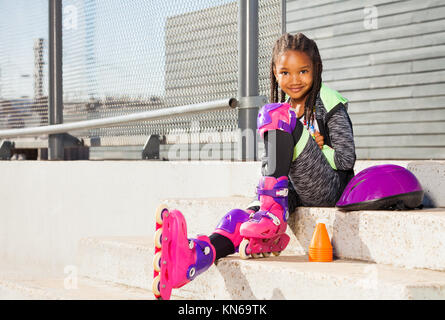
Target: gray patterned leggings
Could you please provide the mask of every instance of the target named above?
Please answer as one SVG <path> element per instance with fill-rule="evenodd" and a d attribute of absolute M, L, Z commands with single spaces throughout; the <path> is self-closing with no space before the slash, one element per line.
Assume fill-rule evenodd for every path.
<path fill-rule="evenodd" d="M 266 176 L 273 176 L 277 178 L 281 176 L 289 176 L 289 186 L 288 201 L 289 213 L 294 212 L 297 206 L 334 206 L 341 194 L 340 180 L 338 175 L 334 169 L 329 164 L 314 139 L 309 138 L 307 143 L 303 150 L 296 159 L 292 160 L 295 143 L 301 138 L 301 131 L 307 129 L 301 128 L 302 124 L 298 120 L 296 129 L 292 135 L 286 132 L 277 130 L 270 131 L 265 134 L 265 146 L 266 154 L 263 159 L 262 174 Z M 213 233 L 210 237 L 211 243 L 215 247 L 216 255 L 216 259 L 226 256 L 235 252 L 234 246 L 231 240 L 217 233 Z M 254 201 L 247 209 L 259 210 L 258 201 Z M 299 137 L 296 133 L 300 132 Z"/>
<path fill-rule="evenodd" d="M 277 130 L 270 131 L 265 134 L 265 146 L 266 154 L 263 160 L 263 175 L 276 177 L 283 176 L 289 176 L 289 211 L 293 212 L 297 206 L 310 206 L 327 207 L 334 206 L 341 195 L 342 191 L 340 185 L 339 175 L 330 165 L 314 139 L 309 138 L 307 143 L 303 150 L 296 159 L 292 160 L 295 145 L 301 137 L 301 131 L 306 130 L 301 123 L 297 120 L 297 126 L 292 135 L 286 132 Z M 300 135 L 295 133 L 300 131 Z"/>

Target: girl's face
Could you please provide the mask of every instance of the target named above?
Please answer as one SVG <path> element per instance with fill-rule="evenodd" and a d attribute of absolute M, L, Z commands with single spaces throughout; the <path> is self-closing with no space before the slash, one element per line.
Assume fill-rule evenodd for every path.
<path fill-rule="evenodd" d="M 279 56 L 276 60 L 274 68 L 274 74 L 281 89 L 291 98 L 291 102 L 294 107 L 298 104 L 304 104 L 308 93 L 312 87 L 313 81 L 313 65 L 311 60 L 307 54 L 301 51 L 287 50 Z"/>

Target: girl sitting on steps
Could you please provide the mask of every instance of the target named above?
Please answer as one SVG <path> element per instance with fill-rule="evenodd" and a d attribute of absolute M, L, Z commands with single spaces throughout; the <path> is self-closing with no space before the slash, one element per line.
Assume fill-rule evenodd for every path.
<path fill-rule="evenodd" d="M 163 279 L 161 265 L 161 253 L 154 257 L 155 279 L 152 286 L 156 297 L 168 298 L 172 288 L 179 288 L 210 267 L 215 260 L 239 251 L 241 258 L 267 256 L 271 253 L 278 254 L 288 245 L 289 237 L 285 234 L 289 212 L 293 212 L 297 206 L 308 206 L 327 207 L 334 206 L 349 181 L 354 175 L 353 169 L 356 159 L 352 125 L 347 112 L 347 100 L 336 91 L 329 88 L 322 83 L 322 63 L 316 43 L 301 33 L 294 35 L 286 33 L 277 40 L 273 49 L 270 74 L 271 80 L 271 102 L 260 109 L 257 122 L 260 135 L 264 138 L 265 148 L 265 156 L 262 163 L 262 176 L 257 187 L 258 201 L 251 204 L 247 210 L 235 209 L 226 214 L 210 237 L 201 236 L 196 239 L 187 239 L 185 220 L 179 211 L 168 212 L 167 208 L 160 208 L 157 213 L 157 221 L 164 224 L 164 214 L 168 215 L 166 222 L 176 226 L 179 231 L 168 235 L 169 245 L 185 248 L 165 257 L 170 269 L 169 280 Z M 159 253 L 168 245 L 158 240 L 157 244 Z M 162 274 L 156 276 L 157 268 Z"/>

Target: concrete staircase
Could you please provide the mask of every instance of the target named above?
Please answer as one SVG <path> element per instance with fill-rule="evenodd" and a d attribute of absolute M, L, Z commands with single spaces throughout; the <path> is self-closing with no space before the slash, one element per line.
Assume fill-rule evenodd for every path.
<path fill-rule="evenodd" d="M 290 215 L 288 233 L 292 240 L 282 256 L 260 259 L 241 260 L 236 254 L 220 260 L 206 272 L 182 288 L 173 291 L 173 299 L 445 299 L 445 207 L 406 211 L 363 211 L 343 212 L 333 208 L 299 208 Z M 154 252 L 153 239 L 154 230 L 149 230 L 146 236 L 117 237 L 113 236 L 86 237 L 79 240 L 76 266 L 78 290 L 66 290 L 66 275 L 52 276 L 35 275 L 27 277 L 17 270 L 8 274 L 0 267 L 0 298 L 63 299 L 152 299 L 151 284 L 153 273 L 152 260 Z M 224 214 L 234 208 L 245 208 L 252 199 L 248 197 L 236 197 L 193 199 L 167 199 L 163 201 L 171 208 L 179 209 L 187 218 L 189 236 L 200 233 L 209 235 Z M 330 263 L 308 263 L 307 252 L 316 221 L 324 218 L 334 249 L 335 260 Z M 443 173 L 438 172 L 429 196 L 436 203 L 443 203 Z M 421 169 L 415 175 L 422 176 Z M 430 186 L 423 183 L 425 190 Z M 431 174 L 425 169 L 425 176 Z M 443 163 L 439 169 L 443 171 Z"/>
<path fill-rule="evenodd" d="M 129 299 L 133 300 L 152 299 L 152 296 L 147 294 L 147 290 L 134 287 L 130 287 L 122 284 L 98 280 L 79 276 L 75 266 L 68 266 L 65 271 L 68 272 L 59 274 L 40 267 L 11 264 L 1 260 L 0 265 L 0 299 L 13 300 L 94 300 L 106 300 Z"/>
<path fill-rule="evenodd" d="M 177 297 L 195 299 L 445 299 L 445 209 L 437 209 L 410 211 L 376 211 L 344 213 L 332 208 L 301 208 L 291 215 L 288 231 L 292 241 L 282 256 L 256 260 L 241 260 L 236 254 L 223 259 L 194 281 L 174 292 Z M 116 237 L 93 237 L 82 239 L 79 245 L 79 266 L 82 276 L 147 289 L 151 289 L 153 245 L 151 237 L 128 238 Z M 251 199 L 229 198 L 223 199 L 189 200 L 167 200 L 168 207 L 181 209 L 189 223 L 189 235 L 199 230 L 209 234 L 223 212 L 235 207 L 244 205 Z M 332 263 L 309 263 L 306 253 L 316 222 L 320 218 L 328 219 L 327 225 L 337 257 Z"/>
<path fill-rule="evenodd" d="M 67 288 L 64 284 L 66 280 L 62 277 L 48 278 L 39 278 L 29 279 L 0 279 L 0 295 L 1 299 L 10 300 L 119 300 L 123 299 L 138 300 L 149 300 L 153 299 L 145 289 L 133 288 L 122 285 L 100 281 L 83 277 L 77 279 L 76 287 Z"/>
<path fill-rule="evenodd" d="M 288 232 L 292 242 L 281 256 L 255 260 L 241 260 L 236 254 L 223 259 L 194 281 L 180 289 L 173 291 L 173 299 L 445 299 L 445 209 L 440 208 L 411 211 L 370 211 L 342 212 L 332 208 L 300 208 L 290 216 Z M 152 236 L 140 237 L 86 237 L 79 242 L 77 264 L 79 280 L 77 290 L 66 290 L 63 277 L 13 280 L 7 279 L 0 280 L 0 295 L 7 298 L 22 297 L 36 299 L 153 299 L 150 291 L 153 271 L 152 260 L 154 251 Z M 248 198 L 235 197 L 223 199 L 180 200 L 165 200 L 169 207 L 181 209 L 189 223 L 189 235 L 198 232 L 210 233 L 223 213 L 235 207 L 243 207 L 249 202 Z M 333 243 L 336 259 L 330 263 L 308 263 L 307 250 L 316 222 L 320 218 L 327 219 L 327 228 Z"/>

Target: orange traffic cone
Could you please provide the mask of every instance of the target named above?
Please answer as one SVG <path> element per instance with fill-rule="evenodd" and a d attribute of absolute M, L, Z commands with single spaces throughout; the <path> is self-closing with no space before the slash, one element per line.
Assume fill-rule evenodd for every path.
<path fill-rule="evenodd" d="M 309 248 L 309 261 L 314 262 L 331 262 L 333 259 L 333 250 L 328 233 L 324 222 L 317 222 Z"/>

